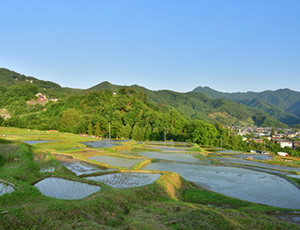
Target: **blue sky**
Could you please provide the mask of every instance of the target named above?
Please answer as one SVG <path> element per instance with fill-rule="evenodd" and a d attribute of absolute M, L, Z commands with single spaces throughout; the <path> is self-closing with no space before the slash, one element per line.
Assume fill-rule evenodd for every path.
<path fill-rule="evenodd" d="M 109 81 L 115 84 L 126 85 L 137 84 L 153 90 L 166 89 L 183 92 L 189 91 L 198 86 L 209 86 L 217 90 L 229 92 L 238 91 L 260 91 L 269 89 L 288 88 L 300 91 L 300 0 L 294 0 L 180 0 L 68 0 L 44 0 L 12 0 L 8 1 L 0 0 L 1 5 L 0 22 L 0 66 L 21 73 L 42 79 L 56 82 L 63 86 L 79 88 L 88 88 L 103 81 Z"/>

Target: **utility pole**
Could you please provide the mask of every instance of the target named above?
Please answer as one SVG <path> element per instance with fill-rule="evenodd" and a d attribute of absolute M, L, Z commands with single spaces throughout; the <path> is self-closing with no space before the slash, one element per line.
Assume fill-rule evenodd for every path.
<path fill-rule="evenodd" d="M 164 131 L 164 142 L 166 142 L 166 128 Z"/>
<path fill-rule="evenodd" d="M 221 150 L 222 148 L 222 137 L 221 139 Z"/>

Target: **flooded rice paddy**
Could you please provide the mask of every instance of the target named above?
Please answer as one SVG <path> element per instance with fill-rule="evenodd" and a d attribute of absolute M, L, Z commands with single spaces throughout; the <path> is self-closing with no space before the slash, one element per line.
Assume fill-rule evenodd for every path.
<path fill-rule="evenodd" d="M 249 170 L 240 168 L 217 166 L 193 165 L 180 163 L 162 162 L 157 162 L 145 166 L 143 169 L 148 170 L 159 170 L 176 172 L 186 179 L 213 191 L 244 200 L 284 208 L 300 208 L 300 190 L 283 178 L 266 173 Z"/>
<path fill-rule="evenodd" d="M 192 155 L 194 154 L 171 153 L 156 152 L 152 152 L 148 151 L 150 152 L 139 152 L 140 155 L 151 158 L 160 160 L 164 160 L 182 162 L 196 163 L 200 163 L 202 162 Z"/>
<path fill-rule="evenodd" d="M 12 186 L 5 183 L 0 182 L 0 196 L 6 194 L 6 193 L 10 193 L 14 192 L 14 188 Z"/>
<path fill-rule="evenodd" d="M 102 156 L 94 156 L 87 158 L 90 160 L 94 160 L 98 162 L 107 164 L 113 166 L 129 168 L 133 167 L 136 164 L 145 160 L 146 159 L 139 159 L 120 157 L 110 156 L 106 156 L 100 155 Z"/>
<path fill-rule="evenodd" d="M 114 174 L 110 174 L 93 177 L 86 177 L 86 179 L 94 180 L 96 181 L 100 181 L 112 187 L 119 188 L 126 188 L 139 187 L 154 183 L 156 181 L 160 178 L 161 174 L 141 173 L 112 173 Z"/>
<path fill-rule="evenodd" d="M 108 140 L 105 139 L 98 141 L 84 142 L 82 143 L 88 147 L 93 148 L 109 148 L 121 145 L 123 141 L 124 142 L 129 141 L 127 140 Z"/>
<path fill-rule="evenodd" d="M 300 175 L 295 175 L 291 174 L 293 175 L 289 175 L 287 176 L 295 178 L 300 179 Z"/>
<path fill-rule="evenodd" d="M 28 141 L 25 141 L 23 142 L 31 145 L 42 143 L 47 143 L 56 142 L 58 141 L 50 140 L 32 140 Z"/>
<path fill-rule="evenodd" d="M 237 155 L 232 155 L 232 157 L 245 159 L 253 157 L 252 158 L 255 160 L 273 160 L 273 157 L 271 155 L 263 154 L 235 154 Z"/>
<path fill-rule="evenodd" d="M 88 163 L 74 159 L 71 157 L 60 155 L 56 155 L 57 160 L 68 169 L 73 172 L 78 176 L 86 174 L 86 175 L 89 174 L 100 172 L 107 172 L 115 170 L 115 169 L 106 168 L 98 167 Z"/>
<path fill-rule="evenodd" d="M 146 146 L 154 149 L 158 149 L 164 151 L 173 151 L 180 152 L 188 150 L 186 149 L 188 148 L 177 147 L 161 146 L 155 146 L 151 145 L 153 146 Z"/>
<path fill-rule="evenodd" d="M 147 143 L 146 141 L 146 144 L 153 145 L 163 146 L 170 147 L 177 147 L 188 148 L 192 146 L 193 145 L 185 142 L 173 142 L 169 141 L 163 142 L 148 141 Z"/>
<path fill-rule="evenodd" d="M 220 151 L 216 151 L 216 153 L 225 154 L 233 154 L 244 153 L 240 151 L 225 150 L 218 150 Z"/>
<path fill-rule="evenodd" d="M 59 199 L 71 200 L 80 199 L 84 198 L 94 193 L 99 191 L 101 188 L 100 186 L 92 185 L 85 183 L 54 177 L 50 177 L 42 180 L 35 184 L 34 186 L 39 189 L 40 192 L 44 195 L 49 197 L 53 197 Z"/>
<path fill-rule="evenodd" d="M 234 158 L 228 157 L 216 157 L 216 159 L 223 163 L 230 163 L 246 165 L 250 165 L 259 167 L 263 167 L 276 170 L 285 170 L 289 171 L 300 172 L 300 167 L 294 167 L 284 166 L 272 164 L 270 164 L 259 162 L 254 161 L 250 160 L 246 160 Z"/>

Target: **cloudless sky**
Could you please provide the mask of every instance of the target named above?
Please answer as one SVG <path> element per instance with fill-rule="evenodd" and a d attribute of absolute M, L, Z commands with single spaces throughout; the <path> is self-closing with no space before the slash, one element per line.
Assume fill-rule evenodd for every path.
<path fill-rule="evenodd" d="M 229 92 L 238 91 L 260 91 L 269 89 L 288 88 L 300 91 L 300 0 L 294 0 L 146 0 L 8 0 L 0 0 L 0 66 L 17 72 L 44 80 L 53 81 L 65 87 L 89 88 L 103 81 L 109 81 L 115 84 L 124 85 L 137 84 L 153 90 L 166 89 L 183 92 L 190 91 L 198 86 L 209 86 L 217 90 Z"/>

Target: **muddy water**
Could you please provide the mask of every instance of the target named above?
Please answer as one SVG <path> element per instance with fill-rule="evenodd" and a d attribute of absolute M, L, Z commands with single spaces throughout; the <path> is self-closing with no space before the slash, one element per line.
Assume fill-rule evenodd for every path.
<path fill-rule="evenodd" d="M 11 186 L 7 184 L 5 184 L 1 182 L 0 183 L 0 196 L 6 194 L 6 193 L 10 193 L 14 192 L 14 188 Z"/>
<path fill-rule="evenodd" d="M 183 164 L 175 163 L 160 162 L 156 163 L 153 163 L 144 167 L 143 169 L 150 170 L 157 170 L 172 171 L 178 173 L 186 179 L 213 191 L 221 193 L 233 197 L 245 200 L 277 207 L 288 208 L 295 208 L 300 209 L 300 190 L 283 178 L 269 174 L 245 169 L 230 167 L 216 166 L 194 165 Z"/>
<path fill-rule="evenodd" d="M 42 194 L 46 196 L 53 197 L 59 199 L 71 200 L 80 199 L 84 198 L 94 193 L 99 191 L 101 188 L 100 186 L 90 185 L 90 184 L 74 181 L 61 178 L 53 177 L 48 177 L 50 178 L 46 178 L 39 182 L 34 185 L 35 187 L 39 189 Z"/>
<path fill-rule="evenodd" d="M 136 164 L 144 160 L 145 159 L 135 159 L 122 157 L 104 156 L 94 156 L 87 159 L 92 160 L 93 160 L 113 166 L 129 168 L 133 167 Z"/>
<path fill-rule="evenodd" d="M 144 186 L 150 184 L 154 183 L 156 181 L 160 178 L 161 174 L 141 173 L 112 173 L 114 174 L 109 174 L 100 176 L 92 177 L 86 177 L 86 179 L 94 180 L 96 181 L 100 181 L 110 186 L 117 188 L 128 188 Z"/>
<path fill-rule="evenodd" d="M 140 155 L 151 158 L 155 159 L 164 160 L 174 161 L 181 162 L 199 163 L 201 163 L 201 161 L 196 158 L 191 154 L 172 153 L 154 152 L 139 152 Z"/>

